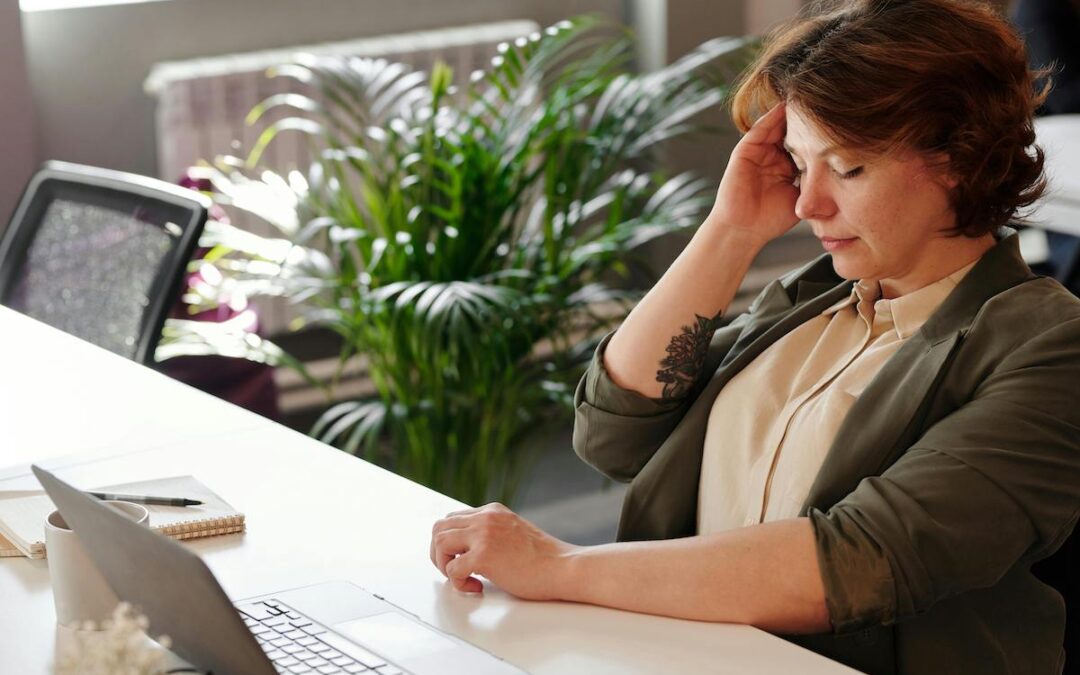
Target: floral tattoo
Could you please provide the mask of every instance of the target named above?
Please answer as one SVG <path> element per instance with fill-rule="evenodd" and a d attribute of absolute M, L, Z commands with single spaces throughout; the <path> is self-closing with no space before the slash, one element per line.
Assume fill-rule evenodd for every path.
<path fill-rule="evenodd" d="M 657 371 L 657 381 L 664 384 L 660 402 L 670 402 L 687 395 L 697 380 L 703 368 L 709 344 L 715 331 L 720 326 L 720 313 L 711 319 L 695 314 L 695 322 L 689 326 L 683 326 L 679 335 L 674 336 L 666 349 L 668 356 L 660 361 L 661 369 Z"/>

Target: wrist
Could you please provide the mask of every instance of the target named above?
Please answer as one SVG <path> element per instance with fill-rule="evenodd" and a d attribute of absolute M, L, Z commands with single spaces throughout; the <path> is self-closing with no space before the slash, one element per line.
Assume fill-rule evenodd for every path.
<path fill-rule="evenodd" d="M 717 220 L 711 214 L 703 222 L 698 231 L 710 239 L 713 243 L 730 247 L 729 250 L 739 250 L 751 252 L 755 255 L 762 250 L 771 239 L 751 229 Z"/>
<path fill-rule="evenodd" d="M 700 238 L 704 241 L 702 245 L 710 251 L 718 252 L 722 255 L 725 262 L 734 267 L 747 269 L 769 241 L 760 235 L 742 228 L 735 227 L 713 221 L 706 220 L 695 234 L 695 239 Z"/>
<path fill-rule="evenodd" d="M 584 553 L 588 547 L 567 544 L 565 549 L 556 557 L 552 577 L 554 583 L 553 594 L 553 599 L 562 601 L 577 602 L 583 601 L 583 591 L 585 587 L 585 574 L 583 570 L 585 558 Z"/>

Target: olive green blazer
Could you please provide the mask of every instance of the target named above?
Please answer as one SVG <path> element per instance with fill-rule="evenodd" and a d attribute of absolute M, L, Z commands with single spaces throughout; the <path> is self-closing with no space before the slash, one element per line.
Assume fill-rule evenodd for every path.
<path fill-rule="evenodd" d="M 1016 232 L 1003 227 L 996 246 L 985 254 L 930 318 L 881 369 L 846 415 L 801 511 L 812 522 L 833 632 L 784 638 L 869 673 L 1057 673 L 1063 668 L 1064 602 L 1059 594 L 1029 573 L 1031 564 L 1055 552 L 1073 530 L 1080 506 L 1080 302 L 1053 280 L 1034 276 L 1021 257 Z M 605 338 L 575 393 L 574 449 L 586 461 L 614 480 L 630 483 L 617 533 L 620 540 L 666 539 L 696 535 L 698 489 L 706 423 L 717 393 L 735 374 L 785 334 L 850 293 L 853 283 L 837 277 L 827 254 L 766 287 L 747 312 L 716 332 L 698 386 L 683 400 L 662 403 L 614 385 L 601 364 Z"/>

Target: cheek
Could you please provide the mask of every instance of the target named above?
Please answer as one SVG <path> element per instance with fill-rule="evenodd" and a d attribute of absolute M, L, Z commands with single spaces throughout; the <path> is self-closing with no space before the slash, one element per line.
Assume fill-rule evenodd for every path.
<path fill-rule="evenodd" d="M 913 234 L 907 224 L 911 214 L 911 194 L 905 190 L 871 189 L 860 195 L 853 195 L 846 205 L 846 218 L 850 225 L 851 231 L 862 240 L 863 247 L 876 251 L 886 250 L 899 246 L 904 246 L 909 236 Z"/>
<path fill-rule="evenodd" d="M 860 239 L 863 244 L 875 248 L 892 238 L 895 221 L 897 213 L 890 205 L 877 201 L 860 205 L 860 208 L 849 210 L 848 217 L 852 233 Z"/>

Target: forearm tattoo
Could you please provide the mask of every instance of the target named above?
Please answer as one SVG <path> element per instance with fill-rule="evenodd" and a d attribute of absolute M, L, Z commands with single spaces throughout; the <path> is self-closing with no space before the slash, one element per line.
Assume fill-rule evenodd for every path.
<path fill-rule="evenodd" d="M 695 314 L 695 322 L 689 326 L 682 326 L 680 334 L 674 336 L 666 349 L 668 356 L 660 361 L 661 369 L 657 371 L 657 381 L 664 384 L 660 402 L 670 402 L 687 395 L 702 371 L 711 339 L 716 329 L 720 324 L 721 313 L 711 319 Z"/>

